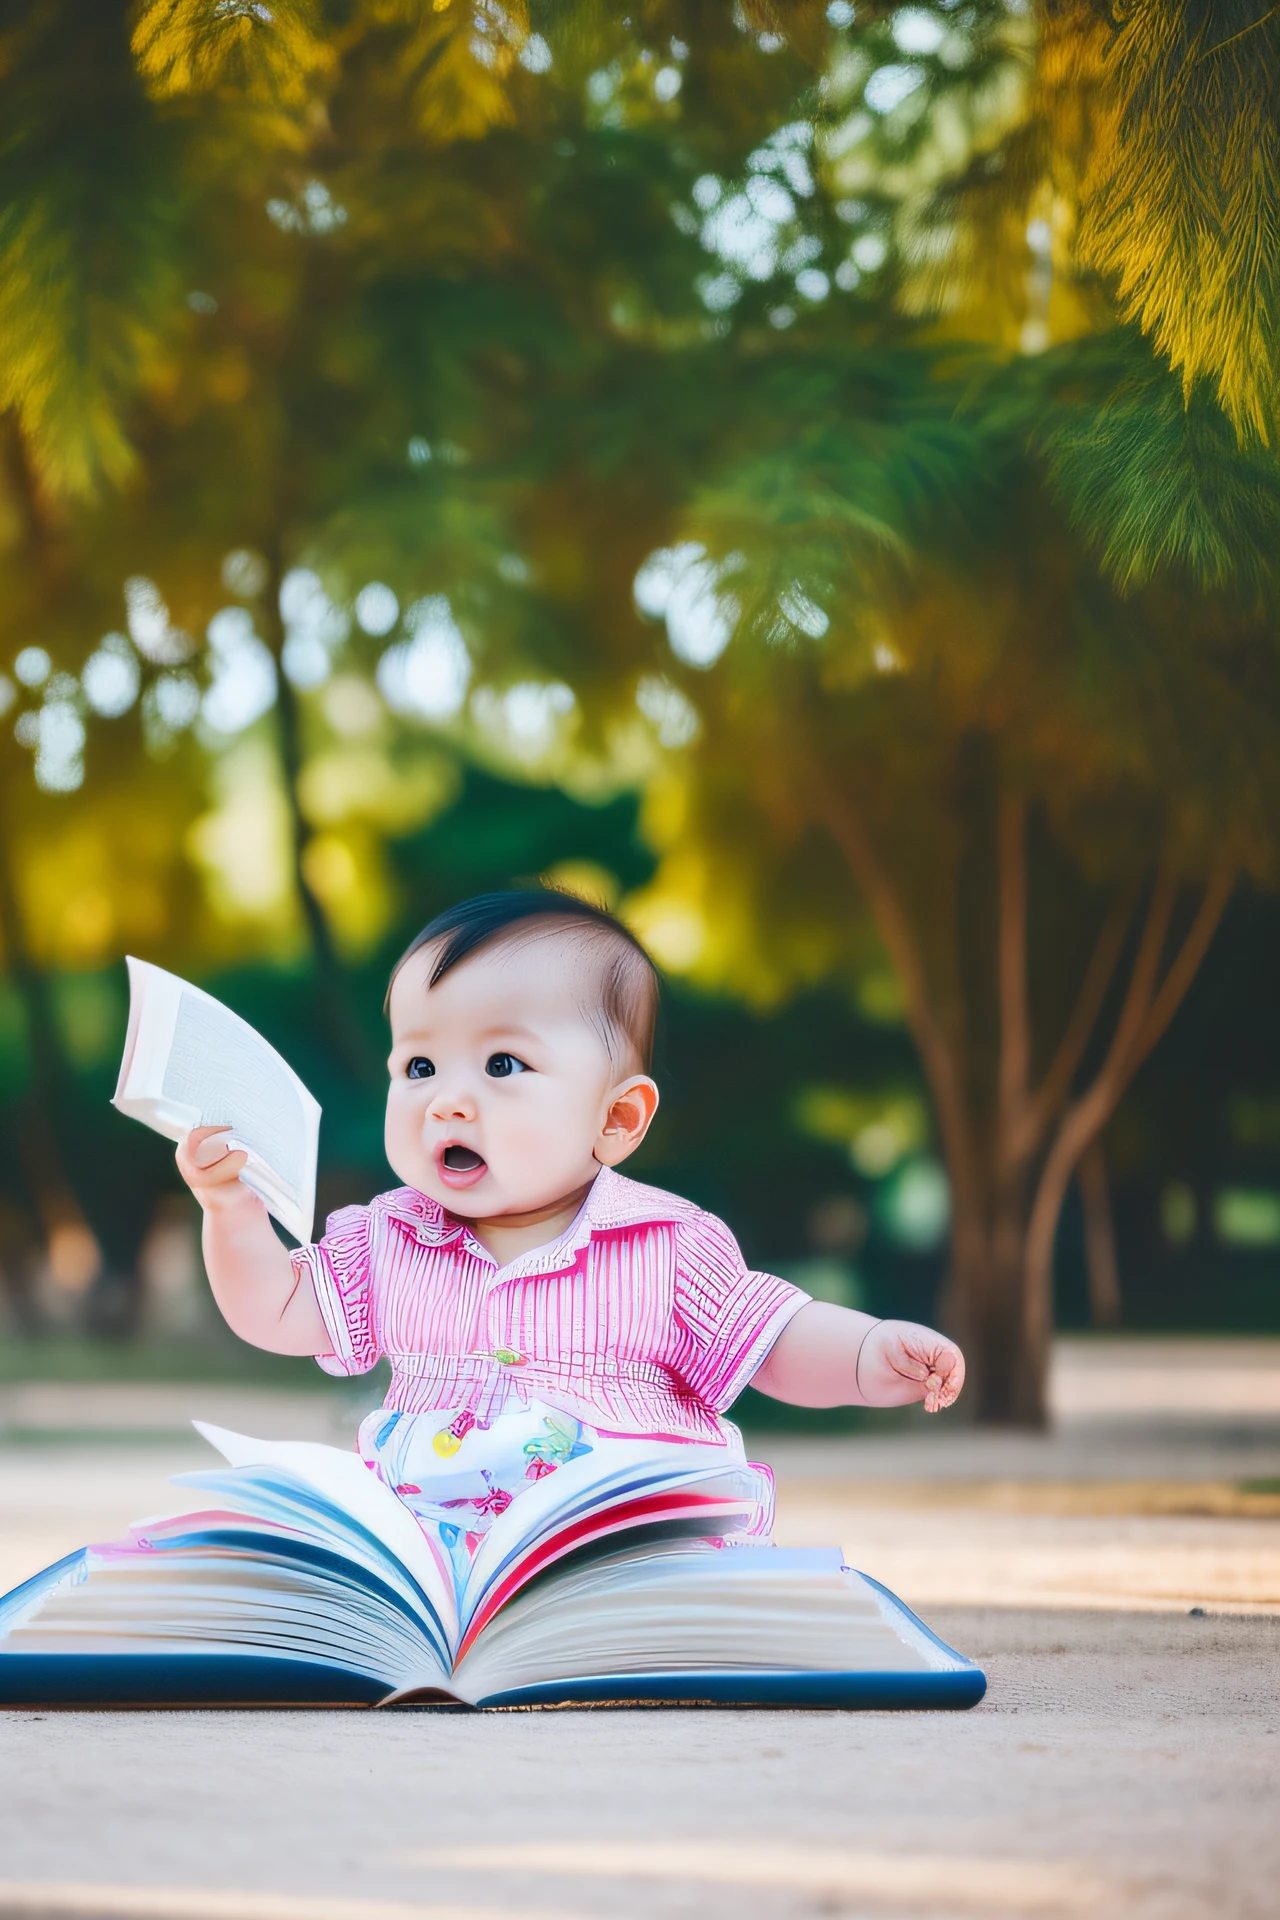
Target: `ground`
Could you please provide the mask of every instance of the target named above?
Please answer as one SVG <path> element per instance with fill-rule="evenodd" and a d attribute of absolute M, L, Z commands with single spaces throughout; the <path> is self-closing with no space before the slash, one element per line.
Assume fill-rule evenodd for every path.
<path fill-rule="evenodd" d="M 1280 1864 L 1280 1343 L 1076 1343 L 1058 1351 L 1053 1436 L 1013 1440 L 924 1423 L 881 1437 L 762 1444 L 778 1468 L 780 1536 L 793 1541 L 836 1540 L 989 1672 L 988 1701 L 968 1715 L 752 1712 L 45 1714 L 0 1715 L 0 1920 L 122 1916 L 133 1920 L 598 1920 L 617 1915 L 937 1917 L 1133 1916 L 1135 1920 L 1274 1920 Z M 186 1411 L 255 1429 L 339 1438 L 354 1416 L 349 1400 L 235 1397 L 212 1389 L 105 1390 L 93 1405 L 55 1388 L 0 1390 L 0 1586 L 68 1547 L 172 1501 L 163 1473 L 200 1460 L 175 1429 Z"/>

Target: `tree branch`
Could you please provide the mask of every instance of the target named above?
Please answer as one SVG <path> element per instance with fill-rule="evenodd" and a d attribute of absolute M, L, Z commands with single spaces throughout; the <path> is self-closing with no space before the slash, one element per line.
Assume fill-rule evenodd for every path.
<path fill-rule="evenodd" d="M 1165 1032 L 1187 991 L 1205 956 L 1234 890 L 1236 873 L 1225 865 L 1212 876 L 1199 909 L 1182 945 L 1161 986 L 1134 1043 L 1125 1076 L 1126 1085 Z"/>
<path fill-rule="evenodd" d="M 1192 924 L 1157 993 L 1154 984 L 1178 888 L 1171 869 L 1165 865 L 1157 876 L 1125 1001 L 1108 1054 L 1089 1088 L 1067 1109 L 1041 1174 L 1027 1231 L 1024 1330 L 1028 1351 L 1037 1352 L 1047 1337 L 1051 1305 L 1053 1250 L 1057 1223 L 1066 1190 L 1081 1155 L 1109 1119 L 1137 1069 L 1166 1028 L 1195 976 L 1233 890 L 1234 872 L 1222 867 L 1211 879 Z"/>
<path fill-rule="evenodd" d="M 1007 1176 L 1018 1162 L 1013 1148 L 1021 1132 L 1028 1099 L 1031 1054 L 1027 957 L 1027 875 L 1026 804 L 1022 796 L 1003 792 L 999 799 L 997 829 L 999 884 L 998 966 L 1000 1030 L 998 1139 L 1001 1170 Z"/>
<path fill-rule="evenodd" d="M 263 633 L 277 667 L 276 731 L 280 765 L 288 813 L 294 885 L 315 965 L 319 1005 L 326 1018 L 334 1049 L 357 1080 L 376 1088 L 383 1080 L 373 1053 L 345 994 L 342 970 L 326 914 L 307 874 L 308 852 L 315 835 L 302 807 L 300 789 L 303 758 L 301 720 L 296 694 L 284 669 L 285 627 L 280 605 L 280 593 L 285 571 L 281 538 L 277 532 L 265 543 L 268 578 L 259 603 Z"/>
<path fill-rule="evenodd" d="M 1041 1083 L 1025 1107 L 1013 1147 L 1015 1158 L 1026 1158 L 1035 1152 L 1048 1126 L 1065 1103 L 1115 971 L 1131 920 L 1136 898 L 1136 889 L 1127 889 L 1115 898 L 1103 923 L 1072 1010 L 1055 1055 Z"/>
<path fill-rule="evenodd" d="M 1258 18 L 1233 34 L 1203 50 L 1195 56 L 1196 63 L 1206 59 L 1243 39 L 1264 25 L 1280 11 L 1280 6 L 1272 6 Z"/>
<path fill-rule="evenodd" d="M 932 1005 L 922 953 L 898 895 L 881 862 L 860 814 L 814 766 L 810 749 L 808 783 L 817 816 L 829 832 L 866 897 L 879 935 L 901 982 L 907 1003 L 908 1017 L 933 1096 L 956 1199 L 956 1223 L 978 1219 L 981 1189 L 958 1061 Z"/>
<path fill-rule="evenodd" d="M 1168 863 L 1162 863 L 1156 875 L 1128 987 L 1109 1049 L 1093 1085 L 1075 1106 L 1085 1103 L 1100 1089 L 1110 1087 L 1117 1079 L 1151 1007 L 1159 966 L 1177 896 L 1177 879 Z"/>

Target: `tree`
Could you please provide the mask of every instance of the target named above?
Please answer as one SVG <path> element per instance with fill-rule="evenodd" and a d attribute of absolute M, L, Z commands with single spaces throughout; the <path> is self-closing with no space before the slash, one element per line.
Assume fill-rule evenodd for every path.
<path fill-rule="evenodd" d="M 45 1252 L 54 1286 L 81 1295 L 99 1270 L 106 1233 L 103 1212 L 82 1165 L 77 1106 L 62 1044 L 53 969 L 90 965 L 125 945 L 181 946 L 178 929 L 191 925 L 196 887 L 183 858 L 182 829 L 202 797 L 187 765 L 161 765 L 142 753 L 136 702 L 145 681 L 154 683 L 157 665 L 119 633 L 103 634 L 120 612 L 113 560 L 98 543 L 92 515 L 51 493 L 35 469 L 22 428 L 12 419 L 4 423 L 4 464 L 0 482 L 0 561 L 6 582 L 0 629 L 12 674 L 0 674 L 0 704 L 8 722 L 0 739 L 0 934 L 8 985 L 19 1006 L 26 1066 L 11 1129 L 12 1157 L 22 1176 L 8 1197 L 26 1221 L 3 1251 L 4 1277 L 28 1318 L 36 1250 Z M 93 777 L 85 788 L 86 757 Z"/>
<path fill-rule="evenodd" d="M 332 1043 L 356 1073 L 372 1071 L 370 1048 L 350 1012 L 332 934 L 313 879 L 312 826 L 299 799 L 306 723 L 288 671 L 281 596 L 291 569 L 345 515 L 345 548 L 391 507 L 388 468 L 403 469 L 412 408 L 391 377 L 375 310 L 392 259 L 403 274 L 406 254 L 391 229 L 415 197 L 387 153 L 427 160 L 512 118 L 505 82 L 528 32 L 519 14 L 381 4 L 353 10 L 287 4 L 271 10 L 164 1 L 138 7 L 50 0 L 2 18 L 6 135 L 0 148 L 1 406 L 29 471 L 30 491 L 59 516 L 92 511 L 96 555 L 113 554 L 116 625 L 124 588 L 148 600 L 139 617 L 180 636 L 149 712 L 152 747 L 169 753 L 203 710 L 201 680 L 227 678 L 227 657 L 250 663 L 254 638 L 242 627 L 198 660 L 209 618 L 248 598 L 275 667 L 277 744 L 290 820 L 294 884 Z M 426 221 L 426 259 L 453 258 L 484 243 L 474 195 L 460 182 L 436 230 Z M 348 216 L 314 171 L 365 173 L 356 246 L 334 247 Z M 59 618 L 51 584 L 46 598 L 25 596 L 36 630 Z M 333 538 L 327 560 L 340 573 L 343 541 Z"/>
<path fill-rule="evenodd" d="M 60 246 L 75 270 L 47 340 L 31 335 L 28 300 L 0 301 L 0 340 L 15 343 L 5 397 L 50 496 L 85 501 L 87 540 L 130 587 L 137 629 L 207 638 L 207 648 L 163 668 L 146 714 L 152 748 L 185 757 L 192 723 L 216 765 L 218 689 L 256 671 L 288 810 L 292 891 L 333 1040 L 356 1068 L 365 1050 L 346 1013 L 328 776 L 334 754 L 369 752 L 401 785 L 459 753 L 598 795 L 640 782 L 667 859 L 659 888 L 712 926 L 701 966 L 757 999 L 880 963 L 859 898 L 899 973 L 952 1174 L 956 1308 L 977 1337 L 982 1411 L 1032 1419 L 1040 1412 L 1053 1234 L 1064 1186 L 1179 998 L 1235 871 L 1270 874 L 1273 802 L 1226 750 L 1234 728 L 1267 751 L 1276 492 L 1271 455 L 1233 435 L 1254 401 L 1211 396 L 1116 324 L 1117 300 L 1153 328 L 1174 298 L 1163 265 L 1127 292 L 1100 279 L 1126 251 L 1123 170 L 1180 99 L 1154 0 L 1116 29 L 1095 9 L 782 5 L 724 12 L 663 0 L 625 17 L 588 3 L 542 16 L 393 0 L 256 9 L 177 0 L 94 11 L 107 104 L 132 157 L 101 165 L 91 194 L 57 159 L 86 82 L 65 51 L 79 0 L 50 0 L 6 26 L 15 208 L 0 243 L 19 289 Z M 1186 167 L 1158 189 L 1181 223 L 1201 186 Z M 666 593 L 668 647 L 634 612 L 633 583 L 649 612 Z M 125 247 L 77 243 L 107 233 L 117 190 Z M 1197 268 L 1185 236 L 1172 251 L 1188 285 Z M 448 777 L 427 773 L 419 803 L 436 804 Z M 1095 1058 L 1090 1037 L 1110 1017 L 1114 1046 Z M 87 337 L 90 383 L 67 378 Z M 1094 960 L 1072 944 L 1093 917 Z M 1239 286 L 1221 310 L 1238 329 Z"/>
<path fill-rule="evenodd" d="M 455 694 L 401 692 L 415 717 L 446 718 L 462 701 L 468 669 L 459 618 L 499 676 L 523 655 L 520 630 L 556 617 L 555 599 L 529 595 L 486 433 L 546 409 L 535 384 L 562 378 L 584 337 L 601 385 L 626 338 L 584 290 L 580 250 L 594 231 L 602 286 L 635 266 L 619 235 L 634 230 L 672 292 L 671 258 L 697 253 L 667 222 L 669 103 L 652 79 L 662 68 L 606 10 L 577 9 L 554 59 L 520 12 L 416 4 L 256 9 L 167 0 L 139 7 L 48 0 L 1 15 L 0 404 L 12 457 L 6 583 L 14 653 L 31 634 L 53 661 L 17 722 L 37 752 L 37 791 L 15 742 L 5 827 L 7 960 L 41 1050 L 20 1135 L 30 1160 L 62 1078 L 46 965 L 66 952 L 22 895 L 21 872 L 76 811 L 89 697 L 79 671 L 106 646 L 119 674 L 154 666 L 140 709 L 121 729 L 123 803 L 145 817 L 163 793 L 163 877 L 203 805 L 206 773 L 241 727 L 273 731 L 289 828 L 293 890 L 330 1041 L 356 1078 L 371 1071 L 372 1048 L 351 1008 L 334 930 L 333 833 L 316 794 L 359 709 L 374 716 L 355 746 L 391 772 L 347 812 L 381 831 L 388 817 L 437 803 L 449 779 L 416 730 L 378 717 L 371 676 L 384 651 L 411 648 L 418 627 L 373 614 L 353 634 L 349 608 L 360 584 L 394 579 L 404 610 L 424 591 L 433 638 L 453 649 Z M 712 112 L 759 117 L 790 85 L 727 20 L 705 37 Z M 175 960 L 227 950 L 227 931 L 189 904 L 189 869 L 168 924 L 153 923 L 141 944 Z M 583 127 L 584 81 L 613 73 L 649 138 L 617 139 L 608 103 Z M 45 1215 L 73 1206 L 51 1150 L 28 1180 Z M 548 136 L 559 117 L 596 149 L 572 184 Z M 94 741 L 88 797 L 103 812 L 102 754 Z M 549 249 L 548 190 L 567 220 Z M 125 927 L 108 917 L 99 945 L 117 949 Z M 698 313 L 685 270 L 676 304 Z M 607 175 L 629 153 L 625 181 Z"/>
<path fill-rule="evenodd" d="M 668 805 L 669 854 L 648 909 L 682 896 L 699 910 L 707 933 L 696 972 L 771 997 L 828 968 L 866 963 L 856 915 L 860 898 L 895 969 L 933 1103 L 952 1190 L 952 1312 L 973 1353 L 977 1410 L 985 1419 L 1042 1420 L 1055 1231 L 1069 1182 L 1179 1005 L 1240 873 L 1273 879 L 1279 818 L 1269 775 L 1279 686 L 1269 597 L 1259 598 L 1280 511 L 1280 472 L 1238 460 L 1229 427 L 1211 401 L 1186 411 L 1170 376 L 1126 421 L 1123 400 L 1144 352 L 1130 343 L 1071 350 L 950 389 L 936 365 L 812 354 L 759 374 L 721 483 L 693 504 L 682 528 L 728 645 L 712 671 L 680 676 L 705 728 Z M 1157 525 L 1138 479 L 1185 463 L 1220 480 L 1195 512 Z M 1075 436 L 1103 432 L 1137 438 L 1127 515 L 1123 470 L 1074 463 Z M 1145 583 L 1122 596 L 1080 544 L 1071 520 L 1106 538 L 1121 577 Z M 1234 554 L 1236 594 L 1211 588 Z"/>

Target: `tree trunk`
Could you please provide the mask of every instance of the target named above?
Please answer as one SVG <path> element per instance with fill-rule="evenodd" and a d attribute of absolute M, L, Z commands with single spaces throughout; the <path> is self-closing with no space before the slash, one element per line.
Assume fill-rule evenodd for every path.
<path fill-rule="evenodd" d="M 71 1297 L 86 1293 L 102 1265 L 100 1248 L 75 1191 L 58 1139 L 55 1117 L 65 1075 L 46 975 L 30 959 L 11 866 L 11 848 L 6 834 L 0 832 L 0 934 L 4 942 L 6 969 L 22 1003 L 31 1077 L 20 1104 L 17 1132 L 20 1171 L 37 1228 L 45 1242 L 53 1281 Z"/>
<path fill-rule="evenodd" d="M 1105 983 L 1114 973 L 1131 907 L 1121 900 L 1107 917 L 1060 1049 L 1039 1089 L 1030 1089 L 1025 962 L 1020 926 L 1025 910 L 1021 824 L 1011 810 L 1001 822 L 1001 861 L 1006 868 L 998 958 L 1002 1045 L 998 1118 L 988 1154 L 980 1155 L 973 1144 L 984 1139 L 979 1116 L 966 1111 L 940 1127 L 953 1189 L 951 1304 L 969 1370 L 966 1395 L 977 1423 L 1042 1429 L 1047 1422 L 1055 1237 L 1070 1179 L 1079 1179 L 1084 1206 L 1094 1324 L 1115 1325 L 1121 1309 L 1105 1169 L 1097 1137 L 1184 997 L 1231 895 L 1231 874 L 1215 874 L 1162 977 L 1160 970 L 1178 891 L 1171 874 L 1159 875 L 1152 890 L 1115 1031 L 1100 1070 L 1073 1099 L 1071 1078 L 1103 1006 Z M 965 1149 L 956 1179 L 951 1144 L 959 1137 Z M 920 1050 L 932 1086 L 928 1048 Z"/>
<path fill-rule="evenodd" d="M 351 1006 L 343 970 L 325 913 L 307 875 L 307 855 L 315 835 L 301 804 L 299 788 L 302 765 L 301 717 L 296 693 L 283 668 L 285 632 L 280 606 L 280 590 L 285 569 L 278 545 L 268 553 L 268 579 L 262 598 L 262 615 L 266 639 L 277 665 L 277 739 L 290 823 L 293 878 L 315 968 L 317 1001 L 330 1041 L 341 1061 L 357 1080 L 368 1086 L 382 1085 L 381 1064 Z"/>
<path fill-rule="evenodd" d="M 1029 1344 L 1023 1306 L 1025 1283 L 1025 1211 L 1012 1196 L 997 1211 L 989 1234 L 980 1225 L 953 1241 L 951 1291 L 957 1334 L 966 1357 L 966 1402 L 975 1424 L 1040 1429 L 1047 1421 L 1048 1342 L 1036 1349 Z"/>
<path fill-rule="evenodd" d="M 1121 1318 L 1121 1299 L 1113 1222 L 1105 1156 L 1100 1140 L 1096 1138 L 1082 1156 L 1077 1171 L 1077 1182 L 1081 1196 L 1084 1224 L 1084 1237 L 1091 1323 L 1096 1329 L 1118 1326 Z"/>
<path fill-rule="evenodd" d="M 1121 888 L 1104 919 L 1069 1018 L 1039 1084 L 1032 1085 L 1026 802 L 1016 791 L 998 792 L 995 849 L 999 877 L 994 966 L 1000 1049 L 993 1116 L 985 1111 L 979 1076 L 966 1071 L 966 1032 L 981 1025 L 945 1017 L 946 998 L 929 971 L 926 942 L 857 806 L 809 752 L 786 756 L 789 764 L 806 767 L 803 788 L 868 903 L 878 934 L 903 986 L 907 1018 L 933 1102 L 952 1192 L 952 1239 L 948 1302 L 969 1365 L 966 1397 L 977 1422 L 1042 1428 L 1047 1422 L 1055 1234 L 1069 1183 L 1186 994 L 1232 894 L 1235 875 L 1226 865 L 1212 875 L 1181 942 L 1163 966 L 1181 883 L 1174 866 L 1162 862 L 1153 881 L 1115 1027 L 1099 1069 L 1080 1091 L 1074 1089 L 1126 944 L 1136 898 L 1134 888 Z M 1118 1293 L 1108 1211 L 1102 1228 L 1097 1168 L 1080 1174 L 1093 1218 L 1091 1255 L 1100 1314 L 1118 1315 Z"/>

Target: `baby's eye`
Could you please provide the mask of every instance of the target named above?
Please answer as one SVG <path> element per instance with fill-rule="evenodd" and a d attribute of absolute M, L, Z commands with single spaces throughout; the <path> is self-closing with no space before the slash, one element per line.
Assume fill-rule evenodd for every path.
<path fill-rule="evenodd" d="M 435 1067 L 431 1060 L 422 1056 L 415 1056 L 409 1060 L 406 1070 L 407 1076 L 410 1080 L 419 1080 L 435 1076 Z"/>
<path fill-rule="evenodd" d="M 486 1073 L 492 1077 L 506 1077 L 527 1071 L 525 1064 L 509 1052 L 499 1052 L 490 1056 L 486 1064 Z"/>

